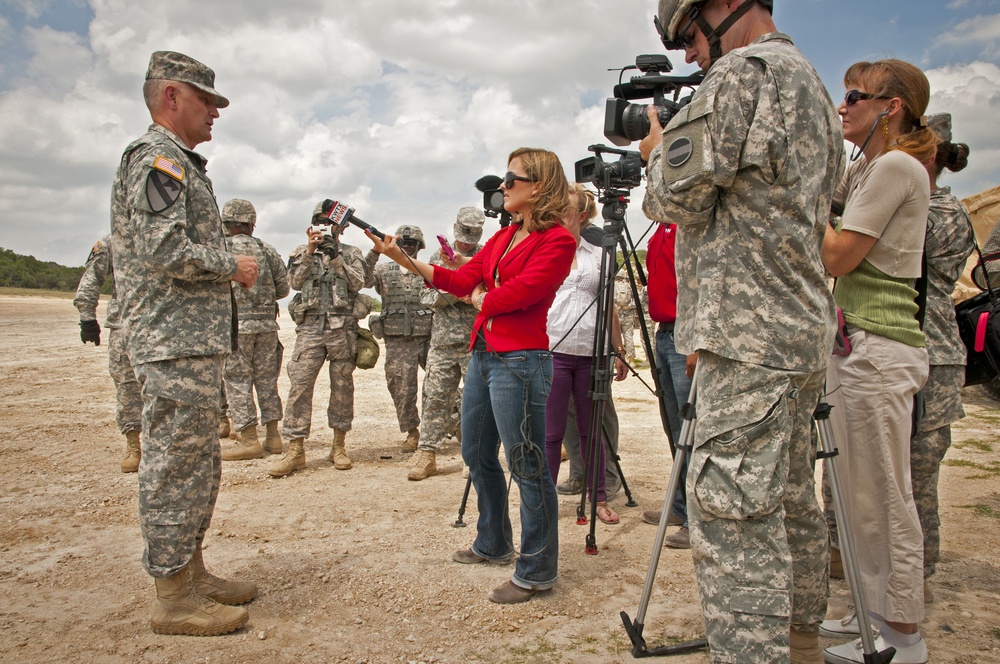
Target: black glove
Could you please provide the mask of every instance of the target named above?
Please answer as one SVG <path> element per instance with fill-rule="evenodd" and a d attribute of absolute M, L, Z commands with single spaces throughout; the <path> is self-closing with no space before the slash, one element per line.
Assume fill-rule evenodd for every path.
<path fill-rule="evenodd" d="M 84 344 L 88 342 L 93 342 L 96 346 L 100 346 L 100 335 L 101 329 L 97 320 L 80 320 L 81 334 L 81 339 Z"/>
<path fill-rule="evenodd" d="M 340 253 L 340 243 L 338 238 L 330 236 L 324 238 L 318 248 L 319 251 L 327 256 L 331 260 L 336 258 Z"/>

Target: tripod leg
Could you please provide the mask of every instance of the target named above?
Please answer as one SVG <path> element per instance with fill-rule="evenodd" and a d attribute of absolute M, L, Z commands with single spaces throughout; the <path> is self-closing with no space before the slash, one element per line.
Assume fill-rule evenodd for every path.
<path fill-rule="evenodd" d="M 471 474 L 467 481 L 459 508 L 457 520 L 452 525 L 452 527 L 458 528 L 467 526 L 463 521 L 464 513 L 465 513 L 472 483 Z"/>
<path fill-rule="evenodd" d="M 814 414 L 824 461 L 829 477 L 838 527 L 841 554 L 844 566 L 845 577 L 850 588 L 858 621 L 865 662 L 874 664 L 890 662 L 895 653 L 894 647 L 880 652 L 876 650 L 869 616 L 861 585 L 860 573 L 855 555 L 854 543 L 847 519 L 846 504 L 842 490 L 837 462 L 838 451 L 835 446 L 833 431 L 829 418 L 832 407 L 821 397 Z"/>
<path fill-rule="evenodd" d="M 693 445 L 696 416 L 695 409 L 696 402 L 697 374 L 692 381 L 688 402 L 684 407 L 682 430 L 665 496 L 661 514 L 661 518 L 654 543 L 640 604 L 635 621 L 626 622 L 626 630 L 633 642 L 633 646 L 637 646 L 636 637 L 640 639 L 656 573 L 666 534 L 667 524 L 682 469 L 687 460 L 687 456 Z M 627 615 L 623 611 L 622 616 L 623 621 L 627 621 Z"/>

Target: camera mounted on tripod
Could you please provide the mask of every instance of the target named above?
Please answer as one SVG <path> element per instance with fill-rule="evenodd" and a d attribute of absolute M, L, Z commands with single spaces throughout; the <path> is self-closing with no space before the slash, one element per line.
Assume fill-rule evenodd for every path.
<path fill-rule="evenodd" d="M 593 183 L 598 190 L 630 189 L 639 185 L 642 178 L 643 161 L 641 155 L 638 151 L 631 151 L 614 148 L 601 144 L 588 146 L 588 151 L 594 152 L 595 156 L 580 160 L 575 163 L 575 180 L 580 183 Z M 618 160 L 609 162 L 602 159 L 605 153 L 621 155 Z"/>
<path fill-rule="evenodd" d="M 613 98 L 607 98 L 604 133 L 605 137 L 617 146 L 625 146 L 634 141 L 643 139 L 650 132 L 650 124 L 647 112 L 648 104 L 634 104 L 627 101 L 652 97 L 661 126 L 665 127 L 672 117 L 691 100 L 691 95 L 680 98 L 681 91 L 688 88 L 692 90 L 700 84 L 704 76 L 701 72 L 685 76 L 667 76 L 673 67 L 666 55 L 658 54 L 637 55 L 635 64 L 620 69 L 620 80 L 613 90 Z M 630 77 L 628 84 L 621 81 L 624 71 L 639 69 L 643 75 Z"/>

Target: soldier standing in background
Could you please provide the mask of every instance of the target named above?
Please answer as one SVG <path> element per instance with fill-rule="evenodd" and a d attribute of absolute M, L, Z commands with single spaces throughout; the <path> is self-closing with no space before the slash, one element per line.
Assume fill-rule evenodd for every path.
<path fill-rule="evenodd" d="M 107 305 L 106 327 L 109 331 L 109 372 L 115 385 L 117 402 L 116 422 L 121 432 L 126 438 L 126 449 L 124 458 L 120 461 L 120 468 L 123 473 L 137 472 L 141 456 L 140 439 L 142 400 L 138 383 L 127 355 L 125 334 L 122 329 L 114 275 L 111 245 L 111 236 L 107 235 L 95 244 L 88 257 L 73 303 L 80 313 L 81 338 L 84 344 L 92 342 L 99 347 L 101 330 L 96 314 L 100 291 L 107 278 L 111 277 L 111 298 Z"/>
<path fill-rule="evenodd" d="M 419 481 L 436 474 L 436 455 L 451 431 L 460 431 L 460 423 L 455 421 L 455 405 L 461 403 L 460 381 L 464 378 L 470 358 L 469 335 L 478 310 L 465 298 L 460 298 L 429 288 L 423 288 L 420 301 L 434 310 L 422 395 L 422 407 L 424 434 L 408 472 L 408 480 Z M 454 227 L 455 249 L 465 257 L 473 256 L 483 247 L 478 243 L 482 235 L 485 216 L 483 209 L 476 207 L 461 207 Z M 442 258 L 442 251 L 438 250 L 430 257 L 429 264 L 450 267 Z"/>
<path fill-rule="evenodd" d="M 260 275 L 253 289 L 235 289 L 239 326 L 239 348 L 227 358 L 225 372 L 226 391 L 237 436 L 235 445 L 222 448 L 222 460 L 242 460 L 262 457 L 265 450 L 269 453 L 281 453 L 283 445 L 277 424 L 282 417 L 282 406 L 277 387 L 283 349 L 278 338 L 278 300 L 290 292 L 285 264 L 275 248 L 253 236 L 256 220 L 256 210 L 248 200 L 234 199 L 223 205 L 222 216 L 228 235 L 226 242 L 230 251 L 254 257 L 259 267 Z M 263 449 L 257 437 L 257 409 L 254 402 L 254 390 L 260 409 L 260 421 L 267 428 Z"/>
<path fill-rule="evenodd" d="M 332 225 L 326 214 L 332 201 L 323 201 L 314 207 L 311 226 L 307 231 L 308 244 L 300 245 L 292 254 L 289 262 L 288 277 L 291 288 L 299 291 L 288 305 L 289 313 L 296 325 L 296 343 L 287 368 L 290 385 L 281 434 L 289 440 L 287 452 L 268 471 L 271 476 L 281 477 L 306 467 L 304 443 L 311 430 L 312 402 L 316 378 L 328 359 L 331 388 L 327 412 L 329 425 L 335 434 L 329 458 L 337 470 L 349 470 L 353 465 L 345 450 L 346 433 L 351 429 L 354 415 L 354 390 L 353 375 L 357 342 L 357 321 L 355 307 L 359 290 L 371 285 L 370 272 L 360 249 L 340 242 L 341 229 Z"/>
<path fill-rule="evenodd" d="M 394 261 L 376 265 L 380 254 L 370 250 L 365 259 L 374 277 L 374 288 L 382 299 L 381 313 L 370 320 L 369 325 L 376 338 L 384 338 L 386 352 L 385 371 L 387 386 L 394 402 L 400 431 L 408 434 L 402 446 L 405 453 L 417 450 L 420 435 L 419 430 L 420 418 L 417 408 L 418 382 L 418 366 L 425 369 L 431 331 L 433 310 L 421 302 L 421 293 L 425 290 L 424 280 L 418 275 L 403 270 Z M 401 249 L 409 256 L 416 258 L 419 250 L 426 247 L 421 229 L 412 225 L 402 225 L 396 231 Z"/>
<path fill-rule="evenodd" d="M 128 352 L 143 397 L 142 454 L 139 470 L 139 519 L 145 544 L 142 564 L 155 581 L 157 599 L 150 623 L 155 633 L 211 636 L 230 632 L 247 623 L 248 611 L 235 606 L 256 597 L 256 584 L 215 578 L 204 567 L 201 545 L 210 524 L 220 484 L 219 401 L 226 355 L 235 347 L 237 333 L 231 279 L 246 288 L 254 285 L 259 270 L 253 258 L 227 252 L 220 214 L 206 170 L 207 160 L 193 150 L 200 143 L 210 140 L 214 120 L 229 102 L 214 89 L 214 71 L 180 52 L 153 52 L 142 91 L 153 122 L 147 133 L 125 148 L 114 180 L 111 204 L 112 249 Z"/>
<path fill-rule="evenodd" d="M 623 269 L 616 274 L 614 281 L 614 302 L 618 312 L 625 355 L 625 359 L 630 365 L 635 363 L 635 343 L 634 336 L 636 308 L 628 276 Z"/>

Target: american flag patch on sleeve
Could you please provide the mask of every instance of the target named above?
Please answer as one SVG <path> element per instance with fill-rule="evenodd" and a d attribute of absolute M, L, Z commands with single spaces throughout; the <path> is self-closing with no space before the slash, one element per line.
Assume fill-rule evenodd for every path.
<path fill-rule="evenodd" d="M 182 182 L 184 175 L 184 169 L 172 161 L 162 156 L 158 156 L 153 163 L 153 168 L 163 172 L 177 180 Z"/>

